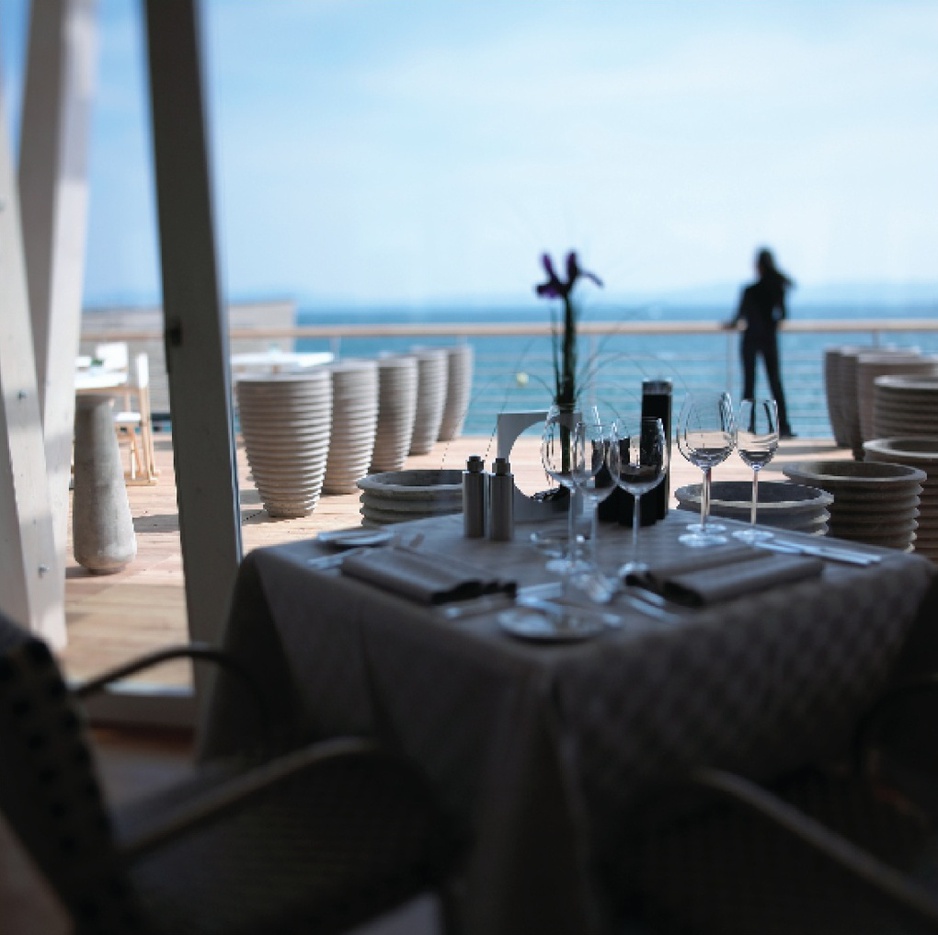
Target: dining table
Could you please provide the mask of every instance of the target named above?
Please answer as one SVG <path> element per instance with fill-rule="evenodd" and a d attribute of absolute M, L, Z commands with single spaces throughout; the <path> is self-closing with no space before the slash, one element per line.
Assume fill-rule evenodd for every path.
<path fill-rule="evenodd" d="M 703 575 L 703 596 L 693 600 L 628 584 L 597 605 L 575 590 L 569 604 L 597 625 L 568 633 L 523 625 L 566 605 L 543 598 L 556 590 L 557 577 L 530 538 L 542 524 L 517 523 L 511 541 L 466 537 L 458 514 L 265 547 L 247 553 L 239 568 L 224 635 L 225 644 L 267 688 L 274 720 L 289 743 L 346 734 L 374 736 L 413 760 L 426 775 L 467 855 L 455 902 L 462 929 L 473 935 L 516 935 L 521 932 L 604 934 L 614 929 L 617 882 L 613 872 L 629 820 L 648 794 L 702 766 L 716 766 L 764 781 L 845 751 L 861 715 L 892 681 L 938 665 L 935 623 L 936 565 L 915 554 L 776 530 L 775 541 L 793 546 L 839 545 L 860 561 L 801 556 L 761 551 L 769 577 L 746 589 L 706 590 L 720 573 Z M 199 731 L 203 756 L 236 751 L 251 731 L 252 715 L 236 686 L 218 680 Z M 665 518 L 641 530 L 641 555 L 652 569 L 702 555 L 677 541 L 694 515 L 672 509 Z M 601 564 L 610 576 L 629 555 L 630 531 L 603 522 L 596 543 Z M 474 570 L 476 587 L 445 592 L 411 586 L 401 554 L 427 577 Z M 725 551 L 726 562 L 748 558 L 731 545 Z"/>

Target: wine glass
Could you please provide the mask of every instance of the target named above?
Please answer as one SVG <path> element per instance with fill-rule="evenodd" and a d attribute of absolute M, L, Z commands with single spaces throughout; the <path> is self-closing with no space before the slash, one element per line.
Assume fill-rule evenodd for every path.
<path fill-rule="evenodd" d="M 544 424 L 541 441 L 541 463 L 546 473 L 556 482 L 569 491 L 568 524 L 568 538 L 565 558 L 548 562 L 548 570 L 564 573 L 570 573 L 576 563 L 574 493 L 575 486 L 574 471 L 574 433 L 579 417 L 573 411 L 553 404 L 550 408 Z"/>
<path fill-rule="evenodd" d="M 753 471 L 750 527 L 733 533 L 734 537 L 749 543 L 771 538 L 773 534 L 765 529 L 756 529 L 758 497 L 758 477 L 760 469 L 772 459 L 779 443 L 779 436 L 777 407 L 774 399 L 743 399 L 740 404 L 737 413 L 736 449 L 740 457 Z"/>
<path fill-rule="evenodd" d="M 589 593 L 592 598 L 600 602 L 608 601 L 612 596 L 612 587 L 602 574 L 598 554 L 598 507 L 616 488 L 616 483 L 607 466 L 607 454 L 612 438 L 612 426 L 598 421 L 579 421 L 574 429 L 574 481 L 576 489 L 582 496 L 588 508 L 589 518 L 589 537 L 588 556 L 582 569 L 578 566 L 576 570 L 582 572 L 578 577 L 576 583 Z"/>
<path fill-rule="evenodd" d="M 634 497 L 632 525 L 631 558 L 620 570 L 620 576 L 644 570 L 648 567 L 639 560 L 639 528 L 641 521 L 641 496 L 662 481 L 668 469 L 668 446 L 662 420 L 655 417 L 644 417 L 632 423 L 616 422 L 608 452 L 607 462 L 610 473 L 616 484 Z"/>
<path fill-rule="evenodd" d="M 726 537 L 719 534 L 724 527 L 717 528 L 709 522 L 711 475 L 712 468 L 727 459 L 735 446 L 735 429 L 732 405 L 729 393 L 709 390 L 689 393 L 685 400 L 678 420 L 677 441 L 680 452 L 687 460 L 702 470 L 703 480 L 701 491 L 701 520 L 699 524 L 691 525 L 679 539 L 681 543 L 693 547 L 707 547 L 727 542 Z"/>

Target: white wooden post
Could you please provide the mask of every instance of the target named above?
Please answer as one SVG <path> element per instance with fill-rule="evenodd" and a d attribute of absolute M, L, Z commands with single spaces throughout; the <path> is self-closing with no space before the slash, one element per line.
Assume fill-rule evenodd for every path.
<path fill-rule="evenodd" d="M 56 549 L 64 571 L 66 559 L 70 463 L 75 412 L 74 363 L 79 347 L 87 220 L 89 135 L 96 53 L 96 0 L 44 0 L 32 4 L 20 147 L 19 180 L 21 218 L 40 405 L 43 428 Z"/>
<path fill-rule="evenodd" d="M 12 163 L 5 96 L 0 85 L 0 605 L 13 619 L 43 636 L 55 649 L 65 646 L 64 595 L 64 571 L 55 546 L 26 283 L 18 197 Z"/>

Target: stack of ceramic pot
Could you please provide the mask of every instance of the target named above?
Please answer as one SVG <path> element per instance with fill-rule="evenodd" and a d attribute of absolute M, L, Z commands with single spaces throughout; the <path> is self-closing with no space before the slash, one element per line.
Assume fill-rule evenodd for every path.
<path fill-rule="evenodd" d="M 923 355 L 914 351 L 888 353 L 876 352 L 860 354 L 857 361 L 857 392 L 860 426 L 860 434 L 864 442 L 874 438 L 873 417 L 876 378 L 887 375 L 938 375 L 938 357 Z"/>
<path fill-rule="evenodd" d="M 332 435 L 323 487 L 324 492 L 332 494 L 354 493 L 356 489 L 356 482 L 367 474 L 374 448 L 378 415 L 378 370 L 376 361 L 351 359 L 324 367 L 332 380 Z"/>
<path fill-rule="evenodd" d="M 873 438 L 888 438 L 904 436 L 921 436 L 938 437 L 938 376 L 928 375 L 888 375 L 875 378 L 874 383 L 873 422 Z"/>
<path fill-rule="evenodd" d="M 272 517 L 296 517 L 311 514 L 320 497 L 330 444 L 332 417 L 332 380 L 326 370 L 310 370 L 305 372 L 241 377 L 235 384 L 241 430 L 253 479 L 265 508 Z"/>
<path fill-rule="evenodd" d="M 415 348 L 413 353 L 417 360 L 418 374 L 417 402 L 409 455 L 420 455 L 429 453 L 439 436 L 446 400 L 448 377 L 448 355 L 444 349 Z"/>
<path fill-rule="evenodd" d="M 396 523 L 426 517 L 457 513 L 462 512 L 462 470 L 406 470 L 370 475 L 358 481 L 358 486 L 361 490 L 361 510 L 364 525 L 372 526 Z"/>
<path fill-rule="evenodd" d="M 417 403 L 418 375 L 417 359 L 410 355 L 389 355 L 380 357 L 377 362 L 379 383 L 378 416 L 374 447 L 368 473 L 376 473 L 402 470 L 410 449 Z"/>
<path fill-rule="evenodd" d="M 919 505 L 918 526 L 914 545 L 915 551 L 923 554 L 933 561 L 938 562 L 938 437 L 919 437 L 879 438 L 865 443 L 865 460 L 905 465 L 919 469 L 925 473 Z"/>
<path fill-rule="evenodd" d="M 827 348 L 824 355 L 824 380 L 828 415 L 836 444 L 841 447 L 848 447 L 848 441 L 844 402 L 842 371 L 844 358 L 849 354 L 854 354 L 872 350 L 872 348 L 853 345 L 845 345 Z"/>
<path fill-rule="evenodd" d="M 886 547 L 909 550 L 915 538 L 920 496 L 926 474 L 917 468 L 890 463 L 843 461 L 828 460 L 791 463 L 783 466 L 783 472 L 794 482 L 823 489 L 834 497 L 830 508 L 829 535 Z"/>
<path fill-rule="evenodd" d="M 860 398 L 861 375 L 863 371 L 861 364 L 870 354 L 874 355 L 877 363 L 886 362 L 887 370 L 881 372 L 888 372 L 889 360 L 898 365 L 900 361 L 907 361 L 910 356 L 920 357 L 916 349 L 904 350 L 888 347 L 875 347 L 843 349 L 839 361 L 838 375 L 841 424 L 845 447 L 850 448 L 855 458 L 862 460 L 863 455 L 862 410 Z"/>
<path fill-rule="evenodd" d="M 826 534 L 830 515 L 828 508 L 834 499 L 832 495 L 818 488 L 777 481 L 760 481 L 758 487 L 757 522 L 761 525 L 818 535 Z M 711 484 L 710 515 L 746 522 L 750 522 L 752 501 L 752 483 L 748 481 L 718 481 Z M 677 508 L 700 513 L 701 484 L 693 484 L 676 489 Z"/>
<path fill-rule="evenodd" d="M 472 389 L 474 354 L 472 345 L 465 343 L 446 349 L 448 363 L 447 368 L 448 378 L 445 404 L 437 440 L 448 441 L 459 437 L 467 414 Z"/>

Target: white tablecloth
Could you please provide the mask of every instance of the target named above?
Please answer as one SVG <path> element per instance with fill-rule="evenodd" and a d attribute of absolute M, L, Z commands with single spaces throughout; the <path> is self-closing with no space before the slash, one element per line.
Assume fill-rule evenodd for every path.
<path fill-rule="evenodd" d="M 882 563 L 866 568 L 829 563 L 821 576 L 701 610 L 685 610 L 678 622 L 662 622 L 618 603 L 624 625 L 585 642 L 546 645 L 522 642 L 501 630 L 495 612 L 449 621 L 438 608 L 420 606 L 331 570 L 315 570 L 308 562 L 329 549 L 310 540 L 252 552 L 242 565 L 225 639 L 277 694 L 280 716 L 303 737 L 355 733 L 376 734 L 420 763 L 470 847 L 463 921 L 472 935 L 602 932 L 608 924 L 603 873 L 618 844 L 623 821 L 644 792 L 701 764 L 719 765 L 763 779 L 828 755 L 846 742 L 860 712 L 882 691 L 910 639 L 921 640 L 915 660 L 938 659 L 927 628 L 917 619 L 921 602 L 935 578 L 936 566 L 917 556 L 885 551 Z M 441 557 L 458 556 L 526 584 L 550 579 L 522 527 L 510 544 L 463 538 L 460 515 L 396 527 L 401 534 L 423 533 L 420 549 Z M 204 737 L 205 751 L 222 752 L 236 743 L 249 721 L 235 696 L 220 688 L 211 707 Z M 674 555 L 687 514 L 671 513 L 667 520 L 642 531 L 648 560 Z M 603 525 L 600 546 L 609 558 L 627 553 L 628 531 Z"/>

